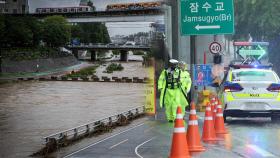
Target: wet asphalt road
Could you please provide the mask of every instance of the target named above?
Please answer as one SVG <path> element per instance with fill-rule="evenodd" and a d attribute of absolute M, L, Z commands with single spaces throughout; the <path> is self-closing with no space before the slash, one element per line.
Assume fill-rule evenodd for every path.
<path fill-rule="evenodd" d="M 123 158 L 132 158 L 136 157 L 143 158 L 164 158 L 168 157 L 171 143 L 172 136 L 173 124 L 165 122 L 164 120 L 158 120 L 151 119 L 118 133 L 114 133 L 106 138 L 88 145 L 83 148 L 75 150 L 77 151 L 64 156 L 66 157 L 77 158 L 88 158 L 92 157 L 99 158 L 106 158 L 110 157 Z M 251 119 L 233 119 L 225 125 L 229 131 L 229 134 L 219 136 L 221 140 L 215 143 L 210 144 L 204 143 L 202 144 L 206 147 L 206 151 L 201 153 L 191 153 L 192 157 L 199 158 L 214 158 L 218 157 L 233 158 L 251 158 L 274 157 L 280 157 L 280 123 L 272 123 L 269 118 L 253 118 Z M 199 119 L 200 133 L 201 135 L 204 115 L 203 113 L 199 113 Z"/>

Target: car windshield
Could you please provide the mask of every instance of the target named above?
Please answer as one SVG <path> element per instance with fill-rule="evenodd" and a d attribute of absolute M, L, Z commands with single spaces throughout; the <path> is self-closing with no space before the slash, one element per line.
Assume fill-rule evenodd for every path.
<path fill-rule="evenodd" d="M 252 70 L 248 71 L 247 70 L 245 71 L 241 71 L 233 72 L 232 75 L 232 81 L 255 81 L 272 82 L 277 82 L 277 79 L 273 72 L 269 71 L 256 71 Z"/>

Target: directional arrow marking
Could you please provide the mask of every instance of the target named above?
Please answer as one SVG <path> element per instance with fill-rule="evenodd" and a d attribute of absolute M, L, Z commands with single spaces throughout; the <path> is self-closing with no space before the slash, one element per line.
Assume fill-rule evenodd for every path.
<path fill-rule="evenodd" d="M 196 28 L 199 32 L 200 29 L 220 29 L 221 28 L 220 25 L 214 25 L 204 26 L 200 26 L 199 24 L 195 26 L 195 30 Z"/>

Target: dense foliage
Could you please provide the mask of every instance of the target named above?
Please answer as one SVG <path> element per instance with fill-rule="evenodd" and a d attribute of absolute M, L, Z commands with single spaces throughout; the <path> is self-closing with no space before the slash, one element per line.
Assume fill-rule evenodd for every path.
<path fill-rule="evenodd" d="M 77 39 L 82 43 L 110 43 L 110 39 L 109 34 L 107 28 L 104 23 L 80 23 L 78 24 L 73 26 L 72 29 L 72 39 Z"/>
<path fill-rule="evenodd" d="M 106 72 L 109 73 L 113 73 L 113 71 L 121 71 L 125 68 L 120 64 L 114 63 L 111 63 L 108 67 L 107 65 Z"/>
<path fill-rule="evenodd" d="M 247 40 L 250 34 L 254 41 L 266 41 L 270 42 L 269 51 L 269 57 L 271 63 L 272 61 L 279 74 L 280 70 L 280 62 L 279 64 L 280 56 L 279 52 L 280 48 L 280 9 L 279 11 L 280 5 L 280 1 L 278 0 L 235 0 L 235 28 L 236 32 L 233 38 L 236 40 Z"/>
<path fill-rule="evenodd" d="M 82 78 L 87 77 L 91 75 L 94 75 L 98 66 L 89 66 L 91 67 L 84 68 L 76 72 L 74 72 L 65 76 L 66 77 L 72 78 L 75 77 L 80 77 Z"/>
<path fill-rule="evenodd" d="M 35 18 L 27 16 L 25 17 L 18 17 L 5 15 L 0 15 L 0 41 L 2 48 L 4 47 L 8 48 L 15 47 L 38 47 L 41 43 L 45 43 L 49 47 L 56 48 L 64 46 L 69 43 L 70 43 L 71 39 L 75 38 L 79 39 L 83 43 L 110 43 L 110 38 L 106 26 L 102 23 L 84 23 L 75 25 L 69 24 L 64 17 L 60 16 L 51 16 L 47 17 L 40 21 Z"/>
<path fill-rule="evenodd" d="M 52 16 L 50 17 L 46 17 L 43 22 L 43 29 L 42 38 L 45 43 L 50 47 L 56 47 L 63 46 L 68 42 L 69 42 L 71 35 L 71 28 L 70 24 L 68 24 L 65 18 L 61 16 Z"/>

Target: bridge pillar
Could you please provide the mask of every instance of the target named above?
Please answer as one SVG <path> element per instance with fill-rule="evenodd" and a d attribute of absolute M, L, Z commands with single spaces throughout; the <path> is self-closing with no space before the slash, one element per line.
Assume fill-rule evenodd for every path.
<path fill-rule="evenodd" d="M 91 61 L 96 61 L 97 59 L 97 55 L 96 51 L 93 51 L 92 49 L 91 54 Z"/>
<path fill-rule="evenodd" d="M 78 50 L 77 49 L 73 49 L 72 54 L 78 59 L 79 59 L 78 52 Z"/>
<path fill-rule="evenodd" d="M 120 61 L 126 61 L 127 63 L 128 59 L 128 52 L 124 50 L 121 50 L 120 53 Z"/>

